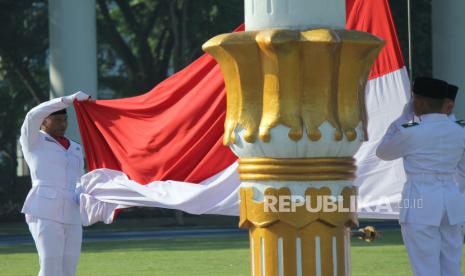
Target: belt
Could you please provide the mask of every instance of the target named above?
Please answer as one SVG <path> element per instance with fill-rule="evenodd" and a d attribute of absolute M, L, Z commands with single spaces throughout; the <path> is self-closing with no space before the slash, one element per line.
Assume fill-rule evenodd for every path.
<path fill-rule="evenodd" d="M 62 190 L 66 192 L 73 192 L 75 191 L 75 187 L 64 187 L 60 185 L 50 184 L 50 182 L 42 181 L 37 181 L 37 180 L 32 182 L 32 186 L 35 187 L 37 186 L 46 187 L 54 188 Z"/>
<path fill-rule="evenodd" d="M 432 181 L 435 182 L 449 182 L 454 181 L 454 175 L 452 174 L 436 174 L 432 173 L 412 174 L 408 174 L 407 172 L 407 180 L 415 181 L 428 182 Z"/>

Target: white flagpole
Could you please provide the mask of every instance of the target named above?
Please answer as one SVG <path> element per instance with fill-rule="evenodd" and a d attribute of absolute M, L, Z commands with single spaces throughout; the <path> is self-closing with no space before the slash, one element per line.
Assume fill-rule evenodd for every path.
<path fill-rule="evenodd" d="M 407 0 L 408 26 L 408 47 L 409 73 L 410 81 L 413 82 L 413 74 L 412 55 L 412 43 L 411 16 L 411 1 L 409 0 Z"/>

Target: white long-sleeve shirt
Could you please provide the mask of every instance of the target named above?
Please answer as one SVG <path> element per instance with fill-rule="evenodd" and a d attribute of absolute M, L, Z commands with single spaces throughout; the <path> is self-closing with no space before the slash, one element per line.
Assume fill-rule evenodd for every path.
<path fill-rule="evenodd" d="M 48 219 L 63 223 L 72 224 L 81 224 L 78 204 L 74 200 L 75 190 L 76 184 L 84 172 L 84 164 L 81 146 L 70 139 L 70 147 L 66 149 L 52 137 L 39 129 L 45 118 L 52 113 L 68 106 L 61 98 L 56 98 L 41 104 L 35 107 L 28 112 L 22 126 L 21 130 L 20 143 L 27 163 L 31 173 L 32 187 L 28 194 L 22 209 L 23 213 L 41 218 Z"/>
<path fill-rule="evenodd" d="M 407 182 L 402 193 L 403 201 L 401 205 L 407 203 L 421 203 L 421 207 L 403 206 L 400 212 L 400 222 L 433 225 L 439 225 L 444 211 L 445 211 L 451 224 L 465 222 L 465 199 L 461 195 L 454 180 L 454 175 L 461 175 L 455 179 L 460 182 L 459 186 L 464 185 L 465 175 L 465 132 L 461 126 L 451 120 L 444 114 L 429 114 L 421 116 L 421 123 L 405 125 L 407 116 L 403 116 L 391 124 L 377 149 L 376 155 L 383 160 L 392 160 L 403 157 L 404 167 L 407 177 Z"/>

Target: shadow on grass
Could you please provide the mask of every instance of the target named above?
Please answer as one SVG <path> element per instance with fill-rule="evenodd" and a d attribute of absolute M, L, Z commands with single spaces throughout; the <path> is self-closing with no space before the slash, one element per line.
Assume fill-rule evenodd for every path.
<path fill-rule="evenodd" d="M 94 253 L 99 252 L 122 251 L 126 252 L 131 251 L 147 250 L 148 251 L 196 251 L 201 250 L 205 251 L 212 250 L 219 250 L 242 249 L 250 247 L 247 237 L 208 237 L 193 238 L 174 238 L 158 239 L 130 240 L 96 241 L 84 242 L 82 248 L 82 252 L 90 252 Z M 0 255 L 7 254 L 35 253 L 36 251 L 34 245 L 29 245 L 0 246 Z"/>
<path fill-rule="evenodd" d="M 219 250 L 242 249 L 250 247 L 247 237 L 213 237 L 209 238 L 203 237 L 201 238 L 171 238 L 163 239 L 141 240 L 134 240 L 103 242 L 91 242 L 83 245 L 83 250 L 87 252 L 119 251 L 121 250 L 126 251 L 137 251 L 141 250 L 162 251 L 200 251 Z"/>
<path fill-rule="evenodd" d="M 95 253 L 116 251 L 125 252 L 142 250 L 147 251 L 212 251 L 236 249 L 249 249 L 249 243 L 248 238 L 246 237 L 195 237 L 156 239 L 134 240 L 93 241 L 84 243 L 82 248 L 84 252 Z M 403 245 L 400 231 L 387 231 L 382 233 L 382 237 L 380 239 L 370 243 L 352 238 L 352 247 L 374 247 L 398 245 Z M 0 246 L 0 255 L 7 254 L 36 253 L 35 245 L 17 245 L 15 246 Z"/>
<path fill-rule="evenodd" d="M 236 228 L 239 222 L 239 217 L 213 215 L 186 215 L 184 218 L 184 225 L 179 225 L 174 217 L 139 218 L 119 218 L 109 225 L 100 222 L 88 227 L 84 227 L 85 232 L 95 232 L 137 231 L 175 230 L 191 229 L 222 228 Z M 0 232 L 0 236 L 17 235 L 29 235 L 30 233 L 27 225 L 25 221 L 18 222 L 9 222 L 1 223 Z"/>

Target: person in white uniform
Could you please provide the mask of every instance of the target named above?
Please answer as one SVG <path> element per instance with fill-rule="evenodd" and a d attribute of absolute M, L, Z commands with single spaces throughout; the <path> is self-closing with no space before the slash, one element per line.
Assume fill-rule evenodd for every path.
<path fill-rule="evenodd" d="M 461 126 L 448 118 L 445 109 L 445 100 L 449 86 L 445 81 L 429 78 L 419 78 L 414 81 L 413 92 L 413 102 L 409 103 L 400 117 L 391 124 L 378 147 L 376 153 L 379 158 L 386 160 L 403 159 L 407 179 L 402 192 L 402 199 L 399 219 L 404 243 L 406 247 L 414 276 L 453 276 L 462 275 L 460 270 L 463 238 L 461 232 L 460 225 L 465 222 L 465 199 L 460 193 L 454 179 L 456 173 L 465 175 L 465 132 Z M 420 117 L 421 121 L 409 123 L 414 114 Z"/>
<path fill-rule="evenodd" d="M 26 220 L 38 251 L 40 266 L 39 276 L 50 276 L 75 275 L 81 249 L 82 233 L 82 228 L 78 204 L 75 190 L 77 182 L 84 172 L 84 162 L 80 144 L 63 137 L 67 127 L 66 108 L 76 100 L 81 101 L 91 99 L 88 95 L 82 92 L 78 92 L 72 95 L 53 99 L 36 106 L 28 112 L 21 128 L 20 142 L 24 156 L 30 170 L 32 182 L 32 187 L 27 196 L 22 211 L 26 215 Z"/>

